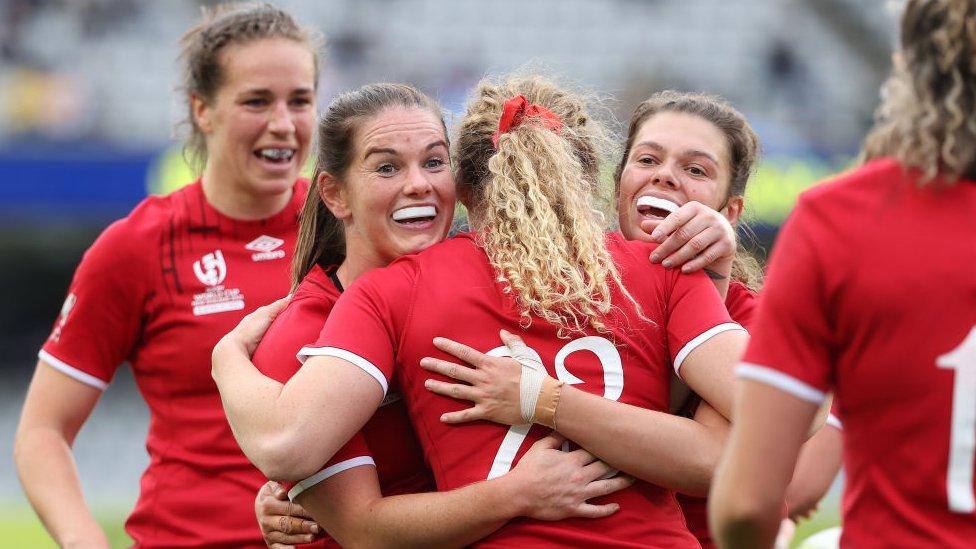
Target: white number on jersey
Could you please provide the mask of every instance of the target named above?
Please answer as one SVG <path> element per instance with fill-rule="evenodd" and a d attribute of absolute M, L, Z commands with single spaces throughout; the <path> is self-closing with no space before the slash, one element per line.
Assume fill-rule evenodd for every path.
<path fill-rule="evenodd" d="M 569 355 L 578 351 L 589 351 L 596 355 L 602 366 L 604 377 L 604 398 L 617 401 L 623 392 L 624 377 L 621 358 L 615 346 L 607 339 L 596 336 L 587 336 L 568 342 L 555 356 L 555 369 L 558 379 L 570 385 L 580 384 L 584 382 L 567 370 L 565 362 Z M 526 424 L 512 426 L 506 434 L 494 459 L 487 478 L 492 479 L 500 476 L 511 470 L 515 456 L 525 439 L 532 425 Z M 511 353 L 506 346 L 501 346 L 488 351 L 486 355 L 500 357 L 510 357 Z M 542 363 L 540 356 L 534 349 L 529 348 L 535 359 Z"/>
<path fill-rule="evenodd" d="M 974 457 L 976 457 L 976 326 L 974 326 L 960 345 L 950 352 L 939 357 L 936 362 L 938 367 L 955 370 L 952 401 L 949 460 L 947 475 L 947 488 L 949 508 L 951 512 L 962 513 L 971 513 L 976 511 L 976 496 L 974 496 Z"/>

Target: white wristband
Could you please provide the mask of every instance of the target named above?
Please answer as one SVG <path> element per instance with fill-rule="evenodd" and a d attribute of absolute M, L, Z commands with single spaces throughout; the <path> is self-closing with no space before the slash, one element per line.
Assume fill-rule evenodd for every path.
<path fill-rule="evenodd" d="M 535 411 L 544 380 L 548 375 L 537 354 L 522 341 L 508 345 L 513 358 L 519 362 L 521 366 L 520 391 L 520 415 L 525 423 L 533 423 Z"/>

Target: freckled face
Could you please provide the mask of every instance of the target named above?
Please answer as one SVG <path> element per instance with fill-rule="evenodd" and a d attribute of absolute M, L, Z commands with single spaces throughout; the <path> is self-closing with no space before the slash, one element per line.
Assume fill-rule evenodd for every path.
<path fill-rule="evenodd" d="M 361 125 L 356 135 L 355 160 L 343 180 L 348 211 L 342 217 L 346 227 L 347 251 L 362 250 L 374 257 L 379 264 L 388 263 L 401 255 L 418 252 L 444 239 L 451 225 L 456 198 L 454 177 L 450 167 L 447 140 L 440 119 L 428 110 L 420 108 L 394 107 L 384 110 Z"/>

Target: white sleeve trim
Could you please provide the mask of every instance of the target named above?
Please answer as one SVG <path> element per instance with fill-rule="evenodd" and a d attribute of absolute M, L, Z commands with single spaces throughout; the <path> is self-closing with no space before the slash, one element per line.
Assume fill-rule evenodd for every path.
<path fill-rule="evenodd" d="M 826 424 L 834 427 L 839 430 L 844 430 L 841 421 L 833 413 L 829 413 L 826 420 Z"/>
<path fill-rule="evenodd" d="M 826 398 L 827 394 L 802 381 L 780 371 L 763 366 L 747 363 L 740 363 L 736 370 L 737 378 L 746 379 L 763 383 L 774 387 L 790 394 L 802 400 L 821 405 Z"/>
<path fill-rule="evenodd" d="M 314 356 L 329 356 L 342 359 L 347 361 L 358 367 L 375 379 L 380 384 L 385 398 L 388 391 L 388 383 L 385 376 L 382 371 L 366 359 L 354 353 L 345 350 L 332 347 L 304 347 L 298 351 L 297 357 L 299 361 L 304 363 L 307 358 Z"/>
<path fill-rule="evenodd" d="M 681 379 L 680 370 L 681 365 L 690 353 L 696 348 L 714 336 L 725 331 L 737 330 L 747 331 L 742 326 L 733 322 L 716 325 L 700 334 L 687 343 L 675 356 L 673 366 L 676 375 Z"/>
<path fill-rule="evenodd" d="M 51 367 L 59 371 L 80 382 L 103 391 L 107 389 L 108 383 L 94 376 L 69 365 L 42 349 L 38 352 L 38 357 Z"/>
<path fill-rule="evenodd" d="M 370 465 L 375 467 L 375 462 L 371 456 L 359 456 L 338 463 L 328 467 L 299 482 L 293 487 L 289 491 L 287 495 L 292 502 L 297 496 L 321 482 L 335 475 L 355 467 Z"/>

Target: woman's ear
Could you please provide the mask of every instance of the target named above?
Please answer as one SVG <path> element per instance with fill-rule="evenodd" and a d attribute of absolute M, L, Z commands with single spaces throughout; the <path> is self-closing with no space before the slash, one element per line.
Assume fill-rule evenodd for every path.
<path fill-rule="evenodd" d="M 725 207 L 720 211 L 729 221 L 733 227 L 737 226 L 740 220 L 744 207 L 744 198 L 741 196 L 731 196 L 729 199 Z"/>
<path fill-rule="evenodd" d="M 202 133 L 206 134 L 212 131 L 211 111 L 206 101 L 196 93 L 192 93 L 190 97 L 191 110 L 194 122 L 196 126 Z"/>
<path fill-rule="evenodd" d="M 348 202 L 348 196 L 346 191 L 340 183 L 338 179 L 328 172 L 323 172 L 319 174 L 315 183 L 317 186 L 319 195 L 325 205 L 337 219 L 342 220 L 348 219 L 351 215 Z"/>

